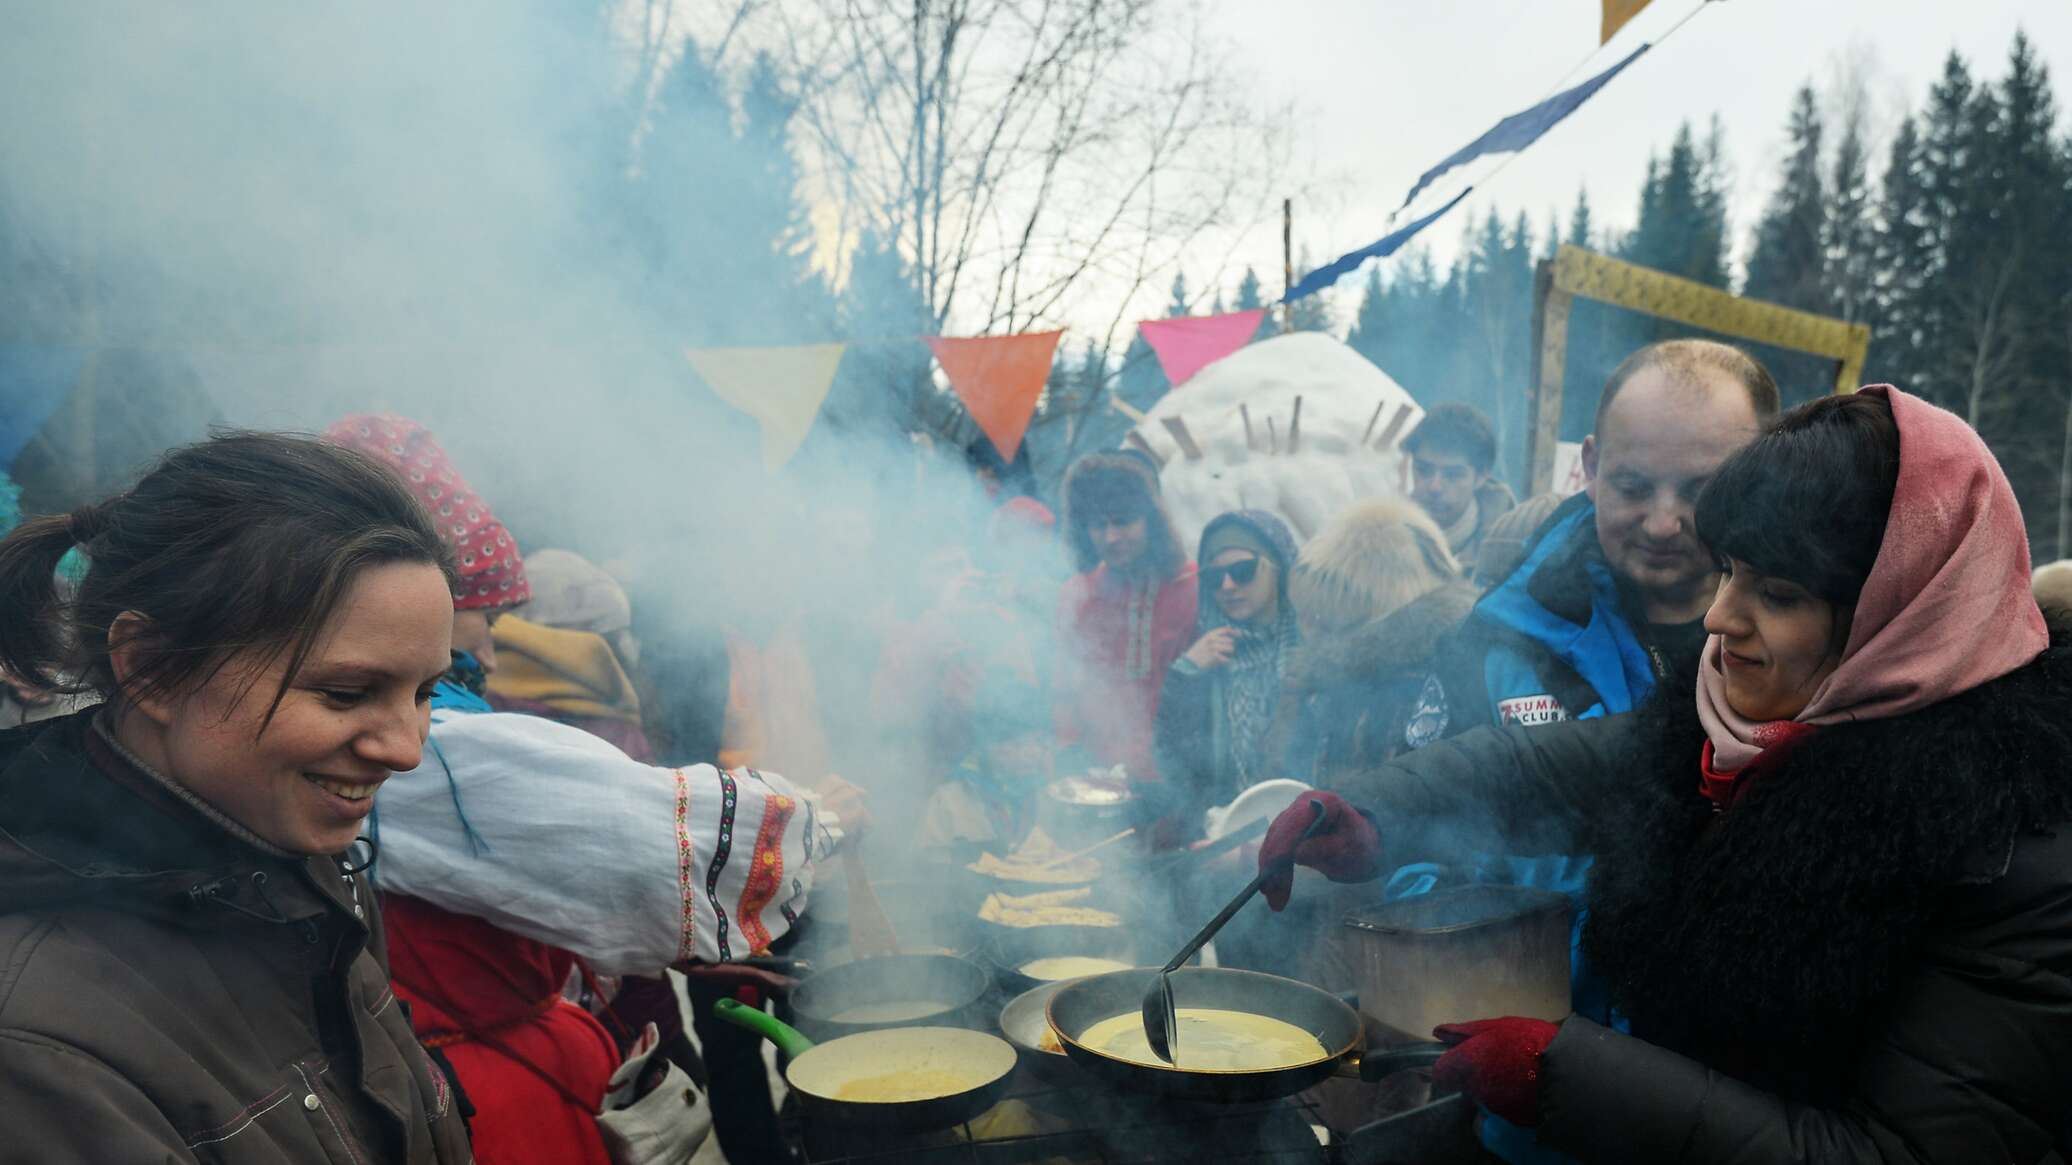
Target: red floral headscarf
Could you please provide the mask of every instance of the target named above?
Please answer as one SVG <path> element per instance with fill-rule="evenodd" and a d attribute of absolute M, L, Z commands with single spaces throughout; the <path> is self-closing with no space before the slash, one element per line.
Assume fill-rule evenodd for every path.
<path fill-rule="evenodd" d="M 456 610 L 499 610 L 527 601 L 531 596 L 517 542 L 453 467 L 447 454 L 430 432 L 413 420 L 388 414 L 357 414 L 340 419 L 325 430 L 324 438 L 375 458 L 394 468 L 431 513 L 441 533 L 454 550 L 461 580 L 454 596 Z"/>

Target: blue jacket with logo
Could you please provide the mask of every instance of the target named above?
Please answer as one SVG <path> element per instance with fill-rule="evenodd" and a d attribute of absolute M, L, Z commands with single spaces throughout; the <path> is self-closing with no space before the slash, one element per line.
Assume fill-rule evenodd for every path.
<path fill-rule="evenodd" d="M 1633 711 L 1650 693 L 1668 666 L 1645 644 L 1624 610 L 1619 588 L 1597 542 L 1593 506 L 1586 495 L 1576 495 L 1559 506 L 1535 534 L 1520 565 L 1478 602 L 1439 656 L 1438 670 L 1427 684 L 1405 739 L 1414 748 L 1483 724 L 1515 723 L 1532 725 Z"/>

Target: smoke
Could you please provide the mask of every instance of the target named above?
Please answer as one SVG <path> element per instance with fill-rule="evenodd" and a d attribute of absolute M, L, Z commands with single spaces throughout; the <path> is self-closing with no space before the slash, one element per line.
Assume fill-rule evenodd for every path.
<path fill-rule="evenodd" d="M 153 369 L 198 379 L 216 414 L 185 419 L 189 438 L 209 422 L 314 432 L 346 412 L 389 410 L 422 420 L 528 550 L 558 544 L 630 572 L 638 602 L 666 606 L 665 622 L 760 635 L 793 616 L 851 633 L 823 645 L 845 655 L 822 709 L 846 741 L 861 739 L 872 718 L 858 703 L 880 638 L 948 581 L 943 548 L 968 544 L 981 528 L 979 496 L 955 455 L 922 456 L 898 433 L 817 431 L 800 461 L 775 474 L 761 468 L 754 423 L 717 400 L 693 375 L 681 352 L 715 334 L 696 304 L 760 298 L 767 289 L 734 285 L 769 239 L 740 238 L 732 252 L 678 257 L 664 270 L 627 214 L 625 182 L 642 173 L 642 126 L 655 123 L 607 15 L 585 5 L 483 1 L 433 5 L 11 4 L 0 63 L 0 241 L 34 254 L 55 287 L 87 306 L 27 333 L 19 318 L 0 342 L 129 351 Z M 720 221 L 756 176 L 705 173 L 653 191 L 663 209 Z M 783 342 L 800 322 L 750 315 L 728 342 Z M 713 142 L 734 133 L 723 99 L 707 116 Z M 845 773 L 891 764 L 884 756 L 834 758 Z"/>

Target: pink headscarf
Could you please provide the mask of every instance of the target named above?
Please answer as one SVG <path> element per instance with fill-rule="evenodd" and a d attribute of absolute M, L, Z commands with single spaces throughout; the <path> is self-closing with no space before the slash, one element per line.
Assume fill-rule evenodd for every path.
<path fill-rule="evenodd" d="M 1860 390 L 1887 398 L 1901 439 L 1895 494 L 1880 549 L 1859 597 L 1841 661 L 1792 723 L 1811 727 L 1896 716 L 1924 708 L 2007 674 L 2034 660 L 2048 645 L 2048 631 L 2030 588 L 2030 560 L 2022 514 L 2004 472 L 1980 438 L 1961 418 L 1892 387 L 1881 385 Z M 1803 736 L 1803 730 L 1745 721 L 1727 703 L 1720 635 L 1707 639 L 1697 683 L 1697 710 L 1711 742 L 1711 769 L 1718 773 L 1738 772 L 1767 747 Z"/>

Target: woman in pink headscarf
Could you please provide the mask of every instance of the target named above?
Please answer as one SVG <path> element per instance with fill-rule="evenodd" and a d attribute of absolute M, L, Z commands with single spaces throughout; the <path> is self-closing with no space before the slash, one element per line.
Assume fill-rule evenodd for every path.
<path fill-rule="evenodd" d="M 1696 503 L 1697 531 L 1723 566 L 1694 700 L 1675 692 L 1630 718 L 1468 734 L 1362 776 L 1344 795 L 1308 794 L 1270 831 L 1262 862 L 1287 853 L 1339 880 L 1358 881 L 1410 858 L 1460 859 L 1473 851 L 1594 853 L 1582 952 L 1612 1000 L 1606 1014 L 1462 1020 L 1436 1033 L 1453 1045 L 1434 1074 L 1525 1132 L 1526 1154 L 1555 1149 L 1584 1161 L 1775 1162 L 2028 1162 L 2065 1160 L 2072 1141 L 2072 650 L 2052 643 L 2030 591 L 2027 539 L 2015 497 L 1990 453 L 1961 419 L 1895 389 L 1881 387 L 1796 408 L 1723 466 Z M 1298 845 L 1313 799 L 1326 803 L 1328 828 Z"/>

